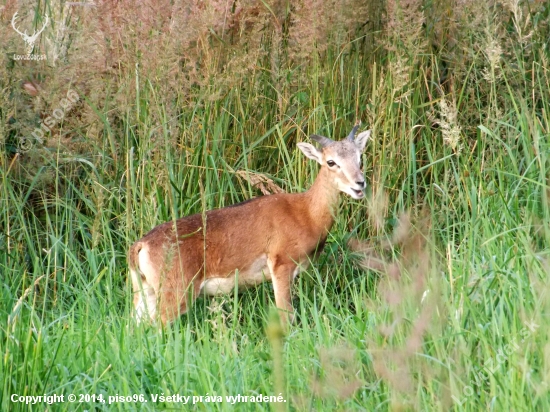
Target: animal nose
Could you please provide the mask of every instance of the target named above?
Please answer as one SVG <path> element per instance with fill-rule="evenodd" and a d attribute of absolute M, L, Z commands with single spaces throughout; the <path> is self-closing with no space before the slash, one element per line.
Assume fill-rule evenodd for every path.
<path fill-rule="evenodd" d="M 365 181 L 356 181 L 356 184 L 360 186 L 362 188 L 366 187 L 365 186 Z"/>

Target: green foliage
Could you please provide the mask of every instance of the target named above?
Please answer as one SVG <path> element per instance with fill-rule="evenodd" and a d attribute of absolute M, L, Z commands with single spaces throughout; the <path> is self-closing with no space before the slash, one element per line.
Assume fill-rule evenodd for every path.
<path fill-rule="evenodd" d="M 70 35 L 49 26 L 35 47 L 49 56 L 45 62 L 18 62 L 5 57 L 25 44 L 9 25 L 11 5 L 2 9 L 3 60 L 0 70 L 0 271 L 0 404 L 3 410 L 32 410 L 46 406 L 11 402 L 11 396 L 65 395 L 65 403 L 50 406 L 51 410 L 157 410 L 188 407 L 175 402 L 153 402 L 152 395 L 204 396 L 193 410 L 548 410 L 549 349 L 548 288 L 550 229 L 550 67 L 547 54 L 550 10 L 546 2 L 452 2 L 412 1 L 364 2 L 342 0 L 308 10 L 308 2 L 235 2 L 228 10 L 223 2 L 188 2 L 196 20 L 180 20 L 186 13 L 169 2 L 146 2 L 150 7 L 135 8 L 130 2 L 98 3 L 98 12 L 45 3 L 38 13 L 48 12 Z M 163 329 L 135 324 L 131 317 L 132 307 L 126 260 L 127 248 L 156 225 L 186 215 L 239 202 L 262 194 L 242 170 L 266 178 L 268 192 L 275 184 L 290 192 L 308 189 L 318 168 L 298 153 L 294 145 L 314 132 L 334 137 L 345 136 L 357 118 L 374 131 L 363 161 L 370 192 L 367 201 L 344 200 L 322 256 L 295 281 L 294 300 L 298 318 L 285 338 L 270 312 L 274 302 L 270 283 L 236 296 L 199 300 L 181 320 Z M 81 98 L 43 142 L 22 149 L 20 141 L 56 109 L 69 88 L 76 90 Z M 226 403 L 225 396 L 278 396 L 281 391 L 286 403 Z M 108 403 L 109 396 L 144 395 L 148 403 Z M 83 394 L 102 395 L 107 403 L 78 401 Z M 331 7 L 344 11 L 330 28 Z M 205 402 L 205 396 L 223 396 L 224 402 Z M 77 394 L 77 401 L 69 406 L 67 394 Z"/>

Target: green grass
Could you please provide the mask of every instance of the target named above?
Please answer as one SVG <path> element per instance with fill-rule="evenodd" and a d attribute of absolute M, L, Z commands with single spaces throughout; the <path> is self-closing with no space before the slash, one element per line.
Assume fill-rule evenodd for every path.
<path fill-rule="evenodd" d="M 87 148 L 79 154 L 65 148 L 14 156 L 5 138 L 0 146 L 0 399 L 1 410 L 252 410 L 457 410 L 549 410 L 549 352 L 550 190 L 550 79 L 543 49 L 527 50 L 518 42 L 503 62 L 501 72 L 486 80 L 486 65 L 473 57 L 446 95 L 436 80 L 444 57 L 434 52 L 410 58 L 409 83 L 396 92 L 394 74 L 389 68 L 396 51 L 365 53 L 358 41 L 327 51 L 325 62 L 314 59 L 294 74 L 309 74 L 296 83 L 282 79 L 284 90 L 277 92 L 270 75 L 245 80 L 213 101 L 208 86 L 197 86 L 195 100 L 176 92 L 177 102 L 164 100 L 162 82 L 151 73 L 123 74 L 136 89 L 135 103 L 110 117 L 115 100 L 98 103 L 81 94 L 82 104 L 96 112 L 101 128 L 69 130 Z M 127 276 L 126 251 L 130 245 L 159 223 L 262 195 L 234 173 L 242 169 L 264 174 L 288 192 L 307 190 L 317 174 L 317 166 L 301 155 L 294 145 L 314 132 L 342 138 L 358 117 L 374 132 L 363 160 L 370 193 L 366 201 L 343 198 L 337 219 L 322 255 L 295 281 L 293 299 L 298 318 L 284 337 L 273 314 L 274 299 L 271 285 L 267 283 L 239 295 L 199 300 L 181 319 L 164 328 L 136 324 L 132 317 L 131 286 Z M 390 270 L 378 272 L 362 267 L 360 254 L 351 252 L 346 244 L 352 236 L 372 243 L 387 263 L 394 262 L 401 276 L 392 281 Z M 456 101 L 461 140 L 455 149 L 444 143 L 440 100 Z M 28 405 L 10 400 L 14 396 L 65 395 L 65 403 Z M 284 403 L 229 403 L 225 397 L 238 396 L 283 396 Z M 400 216 L 408 210 L 412 218 L 411 236 L 382 248 L 405 221 Z M 178 395 L 189 397 L 191 406 L 175 402 L 153 402 L 154 395 Z M 109 402 L 109 397 L 143 395 L 147 402 Z M 86 401 L 85 395 L 101 395 L 106 403 Z M 422 239 L 416 248 L 412 236 L 418 231 Z M 421 226 L 422 216 L 429 216 L 429 226 Z M 68 403 L 69 393 L 77 396 L 76 403 Z"/>

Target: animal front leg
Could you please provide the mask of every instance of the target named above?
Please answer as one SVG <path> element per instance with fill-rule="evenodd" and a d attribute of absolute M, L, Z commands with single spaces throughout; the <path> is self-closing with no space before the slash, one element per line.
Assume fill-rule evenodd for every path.
<path fill-rule="evenodd" d="M 283 325 L 293 322 L 294 316 L 294 310 L 291 301 L 291 288 L 295 274 L 297 270 L 297 265 L 293 262 L 281 262 L 280 259 L 270 260 L 268 262 L 268 266 L 271 272 L 272 281 L 275 295 L 275 302 L 279 312 Z"/>

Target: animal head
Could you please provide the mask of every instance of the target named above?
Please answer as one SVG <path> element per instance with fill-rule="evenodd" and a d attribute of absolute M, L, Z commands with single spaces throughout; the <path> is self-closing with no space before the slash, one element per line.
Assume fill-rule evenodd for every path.
<path fill-rule="evenodd" d="M 355 136 L 355 134 L 359 126 L 355 126 L 345 140 L 335 141 L 326 137 L 312 134 L 311 138 L 320 144 L 321 148 L 319 149 L 308 143 L 297 143 L 300 150 L 309 158 L 318 162 L 322 167 L 327 169 L 335 186 L 342 192 L 349 194 L 353 199 L 360 199 L 364 197 L 365 181 L 361 167 L 361 155 L 370 136 L 371 130 L 362 132 Z"/>

